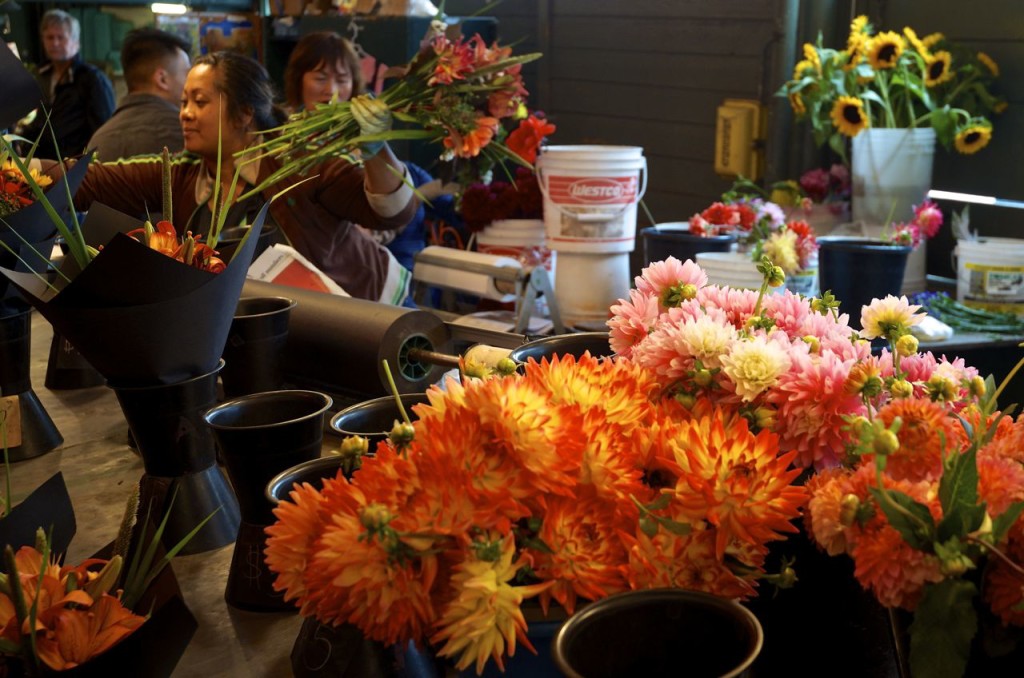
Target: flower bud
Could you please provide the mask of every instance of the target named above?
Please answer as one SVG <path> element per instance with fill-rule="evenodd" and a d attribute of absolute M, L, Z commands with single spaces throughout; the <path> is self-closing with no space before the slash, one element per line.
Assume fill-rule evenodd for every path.
<path fill-rule="evenodd" d="M 840 502 L 839 523 L 845 527 L 850 527 L 854 523 L 861 504 L 859 497 L 854 494 L 850 493 L 843 496 Z"/>
<path fill-rule="evenodd" d="M 917 338 L 910 334 L 905 334 L 896 341 L 895 348 L 900 357 L 908 357 L 917 353 L 919 345 Z"/>
<path fill-rule="evenodd" d="M 506 357 L 499 360 L 496 366 L 497 372 L 503 376 L 509 376 L 515 373 L 517 369 L 517 363 L 510 358 Z"/>
<path fill-rule="evenodd" d="M 961 576 L 974 567 L 974 564 L 969 557 L 963 554 L 959 554 L 949 558 L 940 559 L 940 570 L 945 576 L 956 577 Z"/>
<path fill-rule="evenodd" d="M 361 524 L 370 531 L 375 531 L 388 525 L 393 518 L 386 506 L 378 503 L 371 503 L 359 511 L 359 519 Z"/>
<path fill-rule="evenodd" d="M 872 423 L 866 416 L 861 415 L 854 418 L 850 421 L 850 427 L 852 431 L 856 436 L 860 437 L 872 429 Z"/>
<path fill-rule="evenodd" d="M 357 460 L 364 455 L 368 454 L 369 450 L 369 440 L 363 436 L 354 435 L 345 437 L 342 441 L 338 453 L 344 460 Z"/>
<path fill-rule="evenodd" d="M 680 296 L 682 300 L 687 300 L 694 299 L 697 295 L 698 290 L 696 284 L 688 283 L 681 286 L 680 291 Z"/>
<path fill-rule="evenodd" d="M 778 265 L 772 267 L 770 274 L 768 275 L 767 282 L 769 287 L 776 288 L 782 286 L 785 281 L 785 271 Z"/>
<path fill-rule="evenodd" d="M 934 401 L 951 401 L 955 399 L 957 394 L 957 389 L 952 380 L 938 375 L 933 375 L 926 383 L 926 389 L 930 397 Z"/>
<path fill-rule="evenodd" d="M 979 398 L 983 397 L 986 393 L 986 387 L 984 379 L 976 374 L 975 376 L 968 381 L 968 388 L 972 396 Z"/>
<path fill-rule="evenodd" d="M 389 438 L 396 447 L 402 447 L 409 444 L 415 438 L 415 429 L 411 424 L 396 421 L 392 429 L 389 433 Z"/>
<path fill-rule="evenodd" d="M 818 338 L 812 335 L 807 335 L 802 337 L 802 341 L 809 345 L 810 349 L 810 353 L 814 354 L 818 354 L 820 351 L 820 342 Z"/>
<path fill-rule="evenodd" d="M 876 366 L 870 363 L 857 363 L 851 369 L 844 384 L 844 388 L 847 393 L 863 395 L 869 397 L 877 396 L 881 392 L 883 385 Z"/>
<path fill-rule="evenodd" d="M 694 375 L 693 378 L 695 383 L 700 387 L 705 388 L 709 386 L 713 383 L 714 379 L 713 374 L 708 370 L 703 368 L 694 371 Z"/>
<path fill-rule="evenodd" d="M 904 379 L 894 380 L 889 390 L 893 398 L 910 398 L 913 394 L 913 385 Z"/>
<path fill-rule="evenodd" d="M 896 434 L 889 430 L 882 430 L 877 432 L 873 441 L 872 448 L 873 452 L 880 456 L 887 456 L 896 452 L 900 446 L 899 440 Z"/>
<path fill-rule="evenodd" d="M 755 427 L 763 430 L 767 429 L 768 430 L 772 429 L 776 423 L 776 412 L 774 409 L 766 407 L 758 407 L 753 413 Z"/>

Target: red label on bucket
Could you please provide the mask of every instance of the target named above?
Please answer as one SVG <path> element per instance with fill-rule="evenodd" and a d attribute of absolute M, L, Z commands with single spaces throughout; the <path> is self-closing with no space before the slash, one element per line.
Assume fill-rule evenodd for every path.
<path fill-rule="evenodd" d="M 582 177 L 564 176 L 548 174 L 549 197 L 553 202 L 563 205 L 586 205 L 629 204 L 636 201 L 638 180 L 635 176 L 627 177 Z"/>

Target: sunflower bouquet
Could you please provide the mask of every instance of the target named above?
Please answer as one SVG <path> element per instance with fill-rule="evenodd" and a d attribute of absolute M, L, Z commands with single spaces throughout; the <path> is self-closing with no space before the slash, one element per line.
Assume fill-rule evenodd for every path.
<path fill-rule="evenodd" d="M 902 32 L 876 30 L 865 16 L 858 16 L 852 23 L 846 46 L 842 49 L 825 47 L 820 36 L 815 44 L 803 44 L 803 58 L 795 66 L 792 79 L 784 84 L 777 94 L 788 97 L 797 119 L 811 121 L 814 141 L 820 146 L 827 144 L 842 157 L 846 157 L 845 138 L 855 136 L 868 127 L 887 128 L 933 127 L 939 142 L 964 154 L 972 154 L 985 147 L 992 138 L 992 124 L 987 116 L 1004 110 L 1007 102 L 990 92 L 1000 70 L 994 60 L 983 52 L 972 53 L 952 43 L 939 33 L 919 37 L 913 28 L 905 27 Z"/>
<path fill-rule="evenodd" d="M 270 131 L 269 139 L 257 148 L 262 154 L 280 158 L 283 166 L 264 183 L 270 185 L 295 174 L 304 174 L 326 159 L 356 152 L 361 145 L 398 140 L 422 140 L 437 144 L 442 149 L 441 160 L 468 160 L 484 155 L 490 165 L 507 160 L 526 166 L 531 164 L 501 142 L 501 121 L 514 116 L 521 108 L 527 93 L 522 81 L 521 66 L 538 58 L 540 54 L 513 55 L 511 48 L 488 44 L 478 35 L 466 39 L 457 33 L 460 27 L 454 26 L 443 32 L 431 32 L 424 42 L 425 46 L 409 64 L 392 69 L 386 75 L 395 81 L 373 100 L 374 115 L 383 119 L 391 116 L 405 125 L 404 129 L 391 129 L 366 135 L 361 129 L 375 127 L 358 121 L 359 110 L 349 101 L 332 102 L 295 115 L 281 127 Z"/>

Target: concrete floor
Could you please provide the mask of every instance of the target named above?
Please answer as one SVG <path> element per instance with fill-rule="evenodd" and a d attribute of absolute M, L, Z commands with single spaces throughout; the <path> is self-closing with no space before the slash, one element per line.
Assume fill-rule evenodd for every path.
<path fill-rule="evenodd" d="M 35 312 L 32 321 L 31 375 L 33 388 L 64 438 L 64 444 L 48 454 L 12 465 L 12 492 L 16 503 L 57 471 L 63 471 L 76 514 L 78 530 L 67 555 L 67 562 L 79 562 L 115 538 L 126 500 L 143 473 L 142 460 L 127 446 L 127 426 L 113 392 L 104 386 L 70 391 L 52 391 L 43 387 L 52 335 L 51 326 Z M 187 603 L 200 625 L 173 676 L 277 677 L 292 675 L 288 656 L 302 620 L 296 613 L 252 613 L 232 609 L 224 602 L 223 595 L 233 547 L 229 545 L 211 552 L 177 557 L 172 563 Z"/>

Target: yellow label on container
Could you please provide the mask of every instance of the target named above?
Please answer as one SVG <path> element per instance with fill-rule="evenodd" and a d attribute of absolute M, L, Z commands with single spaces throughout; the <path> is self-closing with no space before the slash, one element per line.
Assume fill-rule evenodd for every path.
<path fill-rule="evenodd" d="M 18 447 L 22 444 L 22 439 L 20 405 L 20 401 L 18 395 L 14 395 L 0 398 L 0 423 L 5 429 L 6 445 L 8 449 Z M 4 442 L 0 439 L 0 443 Z"/>

